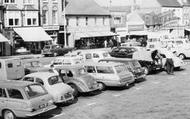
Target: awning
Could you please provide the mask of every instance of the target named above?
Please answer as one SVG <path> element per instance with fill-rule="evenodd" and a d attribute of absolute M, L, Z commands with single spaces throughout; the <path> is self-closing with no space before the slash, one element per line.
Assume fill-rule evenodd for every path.
<path fill-rule="evenodd" d="M 9 41 L 6 37 L 1 34 L 0 35 L 0 42 L 9 42 Z"/>
<path fill-rule="evenodd" d="M 25 28 L 14 28 L 14 30 L 21 38 L 22 36 L 22 39 L 26 42 L 36 42 L 45 41 L 49 41 L 53 39 L 46 33 L 42 27 L 27 27 Z"/>

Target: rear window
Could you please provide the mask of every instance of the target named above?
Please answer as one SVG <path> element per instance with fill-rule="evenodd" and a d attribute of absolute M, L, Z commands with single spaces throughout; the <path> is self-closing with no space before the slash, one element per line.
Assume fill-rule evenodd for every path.
<path fill-rule="evenodd" d="M 129 70 L 127 68 L 126 69 L 124 65 L 118 65 L 116 66 L 115 67 L 116 71 L 118 74 Z"/>
<path fill-rule="evenodd" d="M 60 77 L 58 76 L 53 76 L 49 78 L 48 81 L 49 85 L 54 85 L 60 83 L 62 83 L 62 81 Z"/>
<path fill-rule="evenodd" d="M 105 73 L 110 74 L 114 74 L 114 71 L 112 67 L 110 66 L 97 66 L 96 68 L 98 73 Z"/>
<path fill-rule="evenodd" d="M 37 84 L 32 84 L 34 85 L 30 85 L 26 87 L 25 86 L 25 91 L 27 94 L 29 98 L 29 99 L 40 96 L 47 94 L 47 92 L 41 85 Z"/>

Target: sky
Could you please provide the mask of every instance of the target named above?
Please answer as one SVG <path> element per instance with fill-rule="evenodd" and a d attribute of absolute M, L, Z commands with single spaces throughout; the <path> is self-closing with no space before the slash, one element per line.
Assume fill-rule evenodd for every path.
<path fill-rule="evenodd" d="M 106 7 L 110 6 L 110 1 L 111 1 L 111 6 L 127 6 L 132 4 L 133 2 L 133 0 L 99 0 L 95 0 L 99 5 L 104 6 L 108 6 Z"/>

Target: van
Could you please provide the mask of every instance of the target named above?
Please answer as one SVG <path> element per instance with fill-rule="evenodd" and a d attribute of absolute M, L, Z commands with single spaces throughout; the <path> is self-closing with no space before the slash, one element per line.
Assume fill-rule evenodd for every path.
<path fill-rule="evenodd" d="M 101 90 L 105 89 L 106 86 L 117 87 L 127 87 L 132 83 L 134 82 L 134 77 L 132 73 L 128 71 L 124 64 L 120 63 L 101 63 L 87 62 L 83 64 L 83 65 L 89 74 L 93 76 L 97 81 Z"/>
<path fill-rule="evenodd" d="M 22 78 L 25 74 L 24 67 L 22 62 L 19 58 L 5 57 L 6 58 L 1 58 L 0 61 L 0 76 L 1 74 L 0 80 L 14 80 Z"/>
<path fill-rule="evenodd" d="M 107 59 L 103 59 L 98 62 L 117 62 L 124 63 L 125 65 L 128 69 L 134 76 L 136 82 L 138 82 L 145 79 L 146 76 L 144 68 L 142 68 L 140 64 L 137 60 L 133 59 L 123 58 L 105 58 Z"/>

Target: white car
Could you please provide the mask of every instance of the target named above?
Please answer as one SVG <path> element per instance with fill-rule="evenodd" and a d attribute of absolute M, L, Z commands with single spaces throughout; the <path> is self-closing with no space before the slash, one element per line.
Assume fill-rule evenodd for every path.
<path fill-rule="evenodd" d="M 55 103 L 63 103 L 72 102 L 74 98 L 73 93 L 74 90 L 68 85 L 64 83 L 63 82 L 59 76 L 55 73 L 45 72 L 35 72 L 37 73 L 32 73 L 25 76 L 20 80 L 26 81 L 35 82 L 42 84 L 48 92 L 49 94 L 53 96 L 54 102 Z"/>

